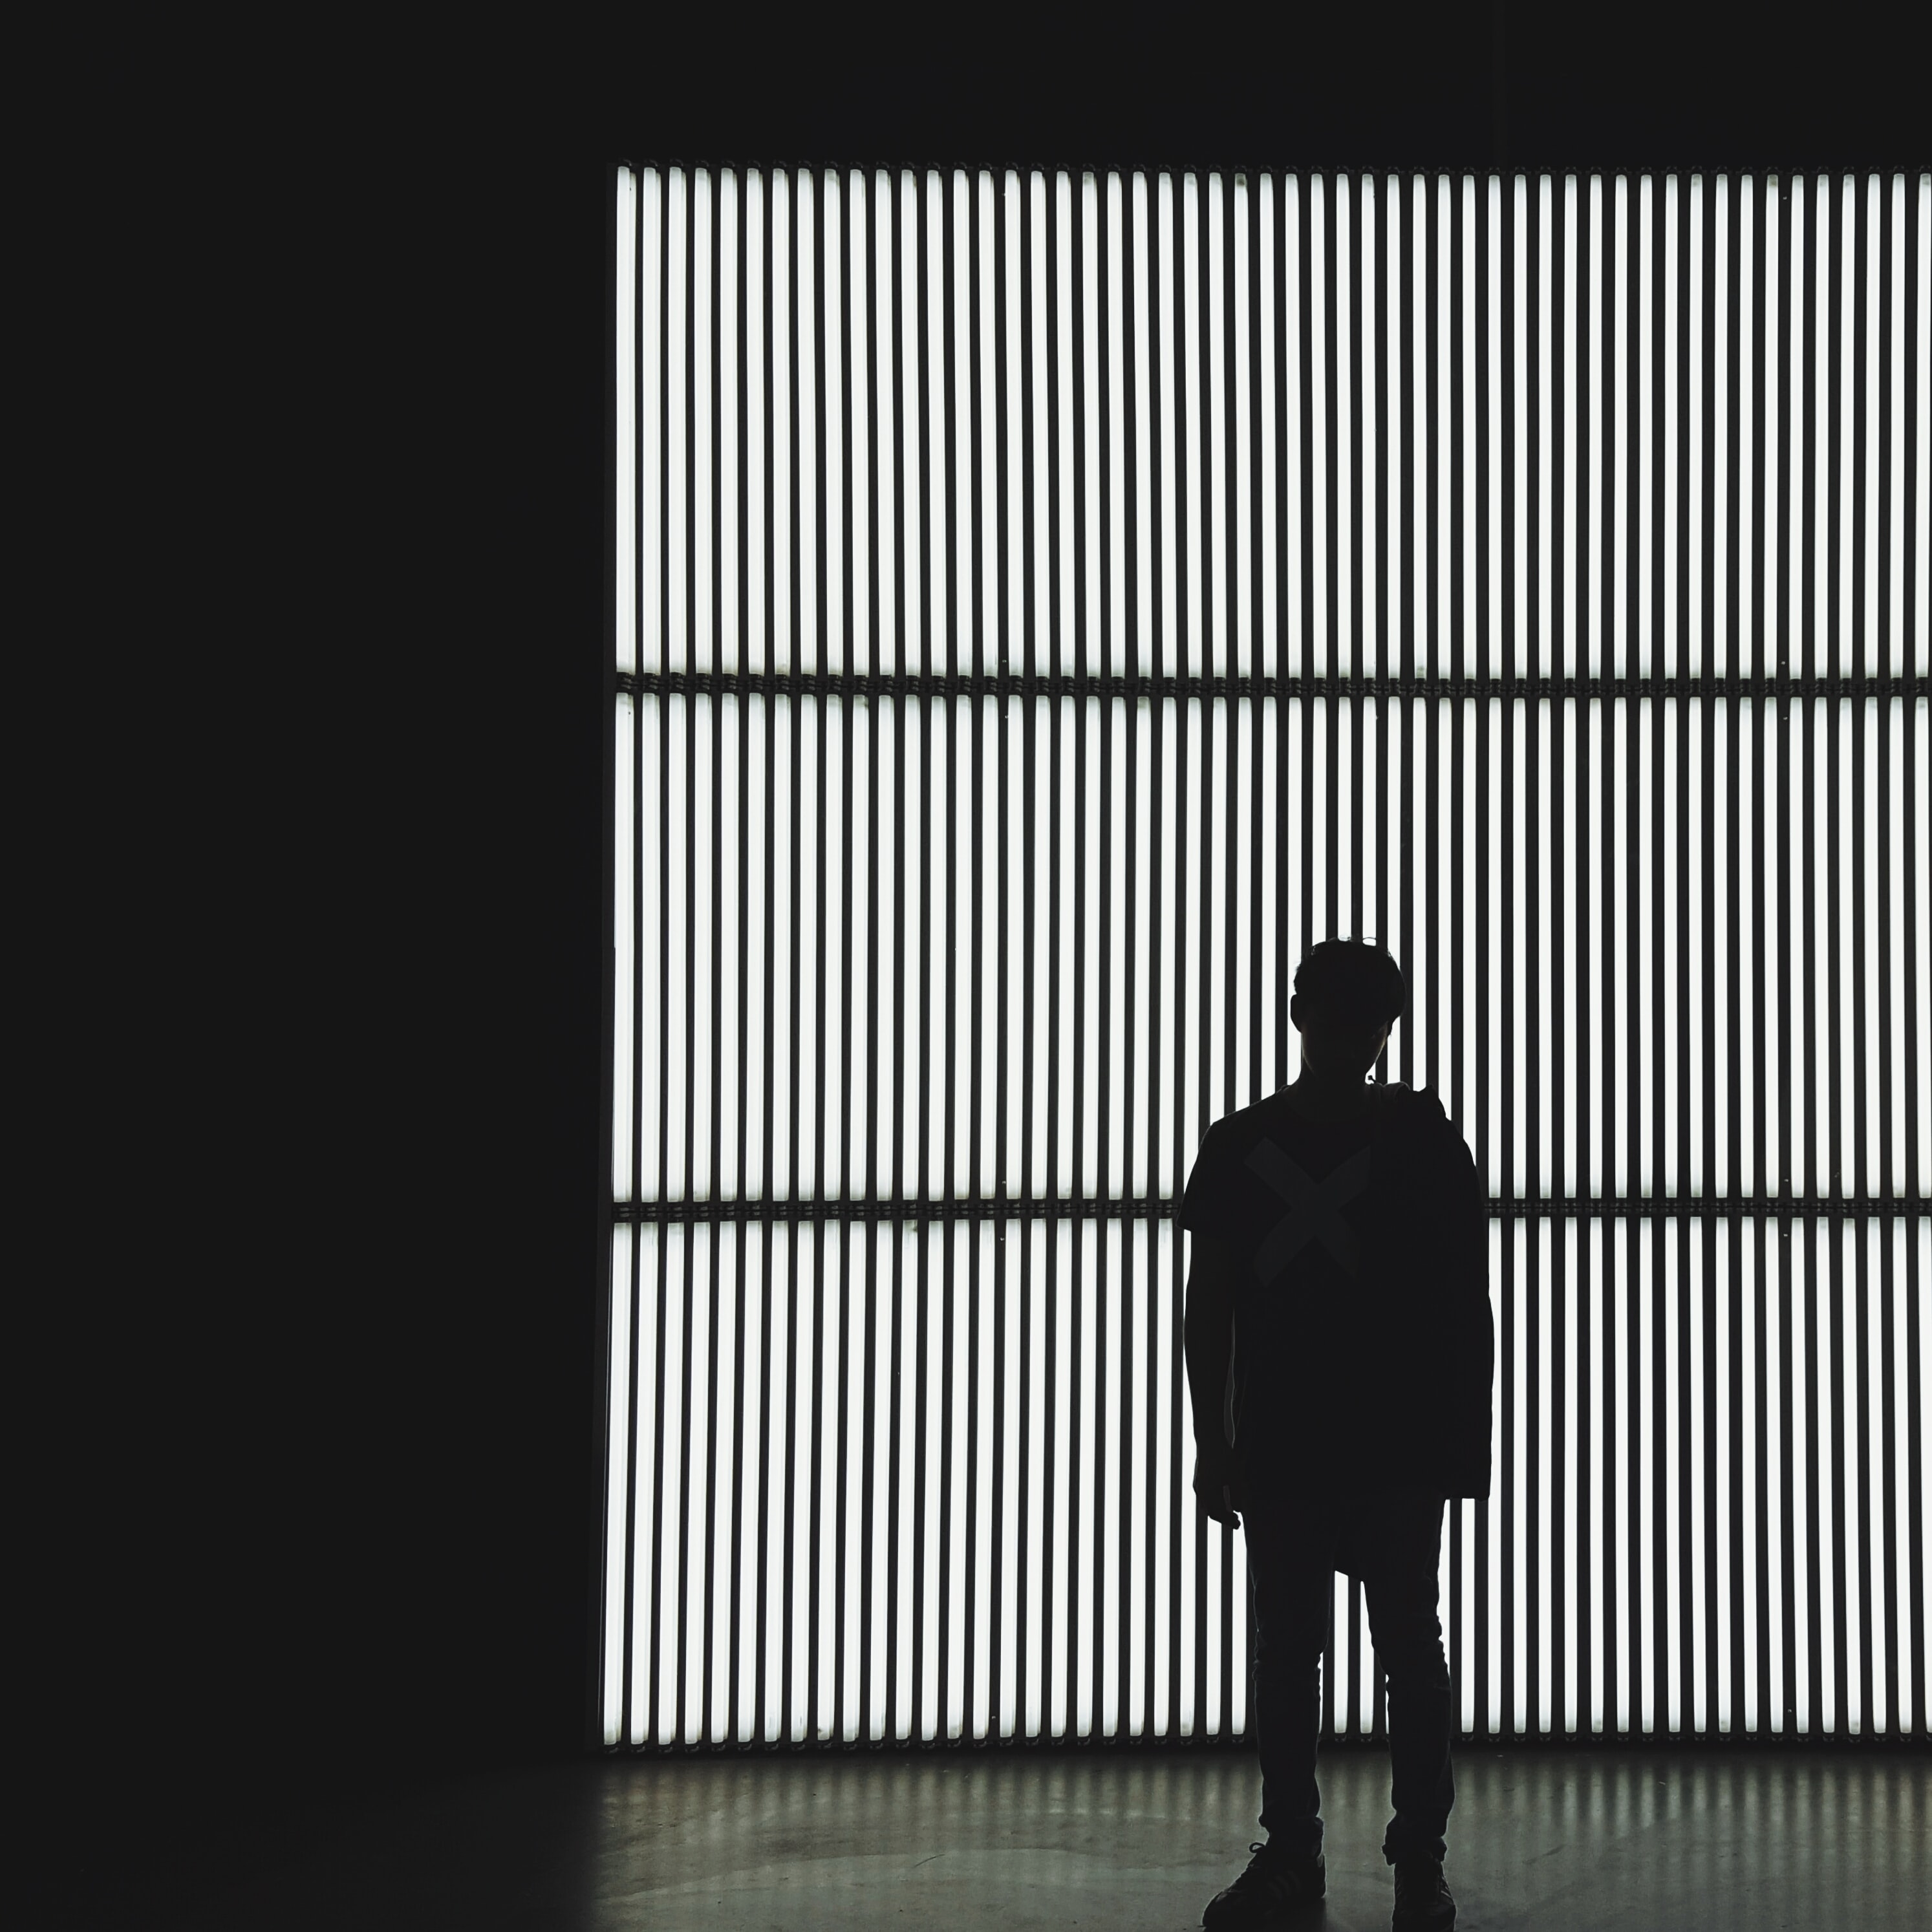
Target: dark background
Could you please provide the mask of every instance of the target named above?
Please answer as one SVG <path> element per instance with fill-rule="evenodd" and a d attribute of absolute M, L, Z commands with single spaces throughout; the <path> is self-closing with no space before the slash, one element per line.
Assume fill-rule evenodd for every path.
<path fill-rule="evenodd" d="M 28 1422 L 15 1584 L 28 1616 L 20 1651 L 51 1860 L 141 1856 L 223 1808 L 274 1805 L 311 1790 L 572 1755 L 588 1749 L 597 1527 L 604 848 L 606 177 L 614 160 L 1286 166 L 1924 166 L 1904 8 L 1693 26 L 1696 12 L 1359 10 L 1345 33 L 1140 5 L 1093 16 L 930 13 L 862 41 L 820 16 L 668 24 L 638 9 L 620 29 L 281 30 L 273 40 L 152 39 L 47 58 L 47 130 L 16 184 L 32 251 L 22 297 L 46 349 L 34 458 L 45 482 L 16 536 L 52 593 L 14 735 L 37 776 L 16 843 L 32 994 L 19 1002 L 33 1145 L 16 1172 L 34 1244 L 13 1372 Z"/>

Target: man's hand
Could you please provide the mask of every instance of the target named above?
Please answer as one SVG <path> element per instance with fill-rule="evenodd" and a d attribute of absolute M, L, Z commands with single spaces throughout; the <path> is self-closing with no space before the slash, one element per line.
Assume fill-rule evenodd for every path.
<path fill-rule="evenodd" d="M 1225 1447 L 1210 1448 L 1198 1444 L 1192 1486 L 1203 1510 L 1210 1519 L 1235 1529 L 1242 1527 L 1237 1510 L 1244 1506 L 1244 1499 L 1239 1496 L 1239 1476 L 1232 1455 Z"/>

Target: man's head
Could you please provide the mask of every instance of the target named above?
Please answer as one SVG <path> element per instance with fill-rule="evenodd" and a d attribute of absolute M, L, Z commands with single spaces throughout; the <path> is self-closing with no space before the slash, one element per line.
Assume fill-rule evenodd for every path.
<path fill-rule="evenodd" d="M 1326 1078 L 1358 1079 L 1380 1058 L 1393 1024 L 1402 1016 L 1406 1004 L 1406 985 L 1400 968 L 1387 950 L 1373 941 L 1329 939 L 1312 947 L 1296 973 L 1290 1016 L 1302 1036 L 1304 1064 Z"/>

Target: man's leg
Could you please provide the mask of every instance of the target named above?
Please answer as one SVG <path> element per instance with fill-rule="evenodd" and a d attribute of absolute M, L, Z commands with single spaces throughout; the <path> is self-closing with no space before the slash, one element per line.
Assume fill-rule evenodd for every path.
<path fill-rule="evenodd" d="M 1442 1859 L 1446 1852 L 1446 1825 L 1455 1797 L 1450 1748 L 1453 1715 L 1449 1674 L 1438 1609 L 1438 1570 L 1444 1499 L 1395 1495 L 1362 1506 L 1346 1538 L 1346 1568 L 1364 1582 L 1372 1643 L 1387 1678 L 1394 1814 L 1384 1836 L 1384 1856 L 1389 1864 L 1413 1855 Z"/>
<path fill-rule="evenodd" d="M 1242 1519 L 1247 1542 L 1253 1648 L 1251 1707 L 1262 1775 L 1261 1822 L 1271 1843 L 1312 1853 L 1322 1849 L 1322 1828 L 1316 1774 L 1320 1726 L 1320 1664 L 1333 1600 L 1334 1513 L 1318 1498 L 1255 1492 L 1249 1488 Z"/>

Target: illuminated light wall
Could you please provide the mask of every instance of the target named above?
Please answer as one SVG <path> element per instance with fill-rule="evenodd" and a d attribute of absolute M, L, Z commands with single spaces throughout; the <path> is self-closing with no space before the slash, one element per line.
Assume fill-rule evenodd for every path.
<path fill-rule="evenodd" d="M 1294 1077 L 1292 971 L 1316 938 L 1383 938 L 1413 988 L 1382 1072 L 1438 1093 L 1486 1179 L 1498 1351 L 1494 1493 L 1448 1512 L 1442 1616 L 1466 1735 L 1924 1738 L 1932 1092 L 1928 718 L 1928 178 L 1096 176 L 620 168 L 611 189 L 613 1108 L 602 1726 L 607 1744 L 654 1750 L 1039 1738 L 1226 1738 L 1250 1724 L 1246 1546 L 1195 1505 L 1176 1202 L 1207 1125 Z M 1358 1586 L 1339 1578 L 1324 1697 L 1330 1734 L 1382 1735 L 1385 1718 Z"/>

